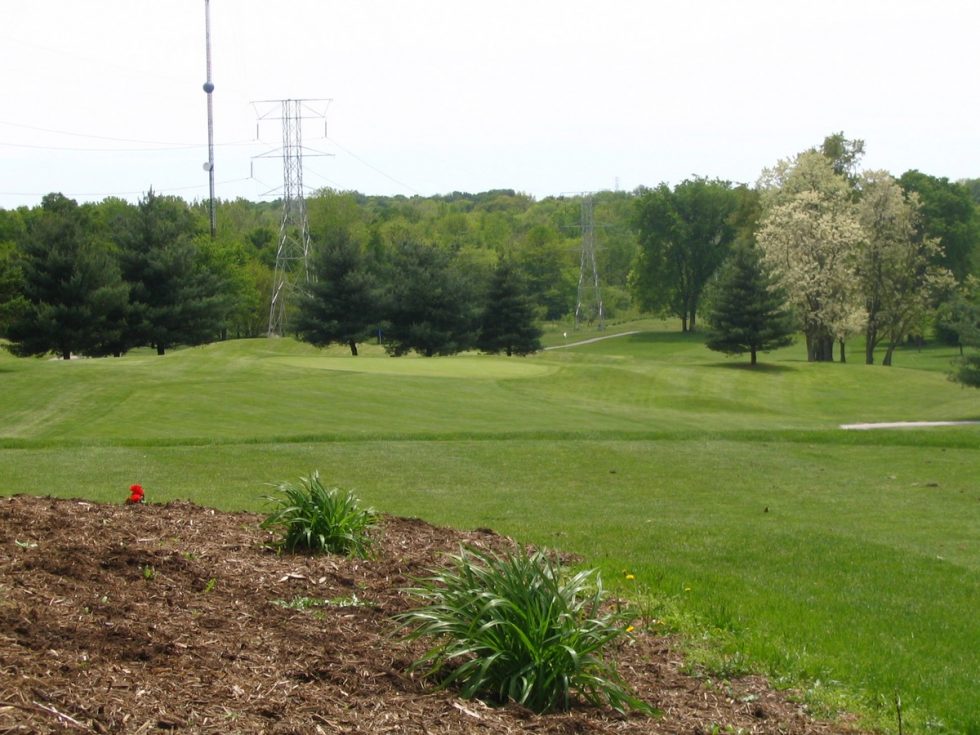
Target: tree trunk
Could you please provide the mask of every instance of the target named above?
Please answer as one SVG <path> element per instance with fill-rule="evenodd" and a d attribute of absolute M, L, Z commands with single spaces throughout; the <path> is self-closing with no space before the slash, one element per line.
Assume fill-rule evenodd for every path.
<path fill-rule="evenodd" d="M 895 347 L 895 344 L 889 344 L 882 362 L 882 366 L 892 366 L 892 358 Z"/>
<path fill-rule="evenodd" d="M 846 347 L 844 338 L 839 340 L 840 356 L 840 363 L 846 363 Z"/>
<path fill-rule="evenodd" d="M 70 360 L 71 353 L 70 350 L 62 350 L 62 359 L 66 360 Z"/>
<path fill-rule="evenodd" d="M 877 341 L 877 330 L 873 327 L 869 326 L 866 332 L 866 338 L 865 359 L 867 365 L 874 365 L 874 352 Z"/>
<path fill-rule="evenodd" d="M 757 363 L 757 355 L 756 348 L 753 346 L 750 351 L 750 365 L 754 367 Z"/>
<path fill-rule="evenodd" d="M 165 354 L 165 345 L 162 343 L 157 343 L 156 347 L 157 355 L 161 356 Z"/>
<path fill-rule="evenodd" d="M 689 328 L 691 332 L 695 331 L 696 325 L 696 312 L 692 309 L 689 316 Z"/>
<path fill-rule="evenodd" d="M 833 353 L 834 339 L 830 335 L 806 333 L 807 353 L 808 362 L 833 362 Z"/>
<path fill-rule="evenodd" d="M 688 330 L 688 324 L 687 315 L 686 313 L 681 316 L 682 322 L 682 332 L 687 334 Z"/>
<path fill-rule="evenodd" d="M 509 344 L 506 349 L 506 356 L 511 357 L 513 352 L 512 348 Z"/>
<path fill-rule="evenodd" d="M 356 343 L 354 339 L 348 340 L 348 345 L 351 351 L 352 356 L 358 356 L 358 352 Z"/>

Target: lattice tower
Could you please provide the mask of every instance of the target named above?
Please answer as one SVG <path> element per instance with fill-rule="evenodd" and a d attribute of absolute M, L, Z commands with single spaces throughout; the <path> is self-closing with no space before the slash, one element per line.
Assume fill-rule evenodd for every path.
<path fill-rule="evenodd" d="M 575 328 L 577 329 L 584 320 L 591 324 L 597 322 L 600 330 L 604 329 L 604 310 L 601 296 L 599 275 L 596 258 L 594 203 L 592 195 L 584 195 L 581 204 L 581 243 L 580 266 L 575 314 Z"/>

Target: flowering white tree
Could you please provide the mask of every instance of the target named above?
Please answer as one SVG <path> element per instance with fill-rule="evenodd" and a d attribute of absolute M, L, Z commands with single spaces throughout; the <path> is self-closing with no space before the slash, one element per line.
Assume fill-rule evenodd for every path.
<path fill-rule="evenodd" d="M 882 364 L 890 366 L 895 347 L 909 334 L 921 328 L 928 314 L 932 312 L 937 296 L 956 286 L 951 271 L 933 264 L 942 259 L 942 249 L 938 239 L 920 236 L 918 224 L 918 198 L 915 193 L 907 194 L 891 175 L 883 171 L 865 172 L 860 181 L 861 197 L 858 206 L 858 215 L 865 237 L 856 265 L 856 271 L 867 315 L 865 330 L 866 338 L 866 364 L 874 364 L 874 349 L 884 340 L 888 345 Z"/>
<path fill-rule="evenodd" d="M 861 327 L 863 316 L 857 281 L 854 276 L 856 259 L 863 236 L 853 200 L 853 190 L 845 177 L 835 172 L 831 161 L 819 152 L 807 150 L 791 161 L 780 161 L 775 167 L 764 172 L 759 184 L 763 192 L 763 214 L 757 239 L 765 260 L 788 295 L 789 301 L 803 327 L 809 361 L 832 361 L 834 342 Z"/>

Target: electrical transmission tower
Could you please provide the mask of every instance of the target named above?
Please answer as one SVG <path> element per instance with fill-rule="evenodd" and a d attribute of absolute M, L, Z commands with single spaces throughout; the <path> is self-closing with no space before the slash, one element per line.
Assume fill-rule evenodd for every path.
<path fill-rule="evenodd" d="M 256 158 L 282 157 L 283 163 L 283 205 L 271 301 L 268 335 L 281 337 L 285 328 L 288 303 L 309 279 L 308 263 L 310 240 L 303 179 L 303 157 L 305 152 L 309 155 L 328 155 L 317 151 L 307 151 L 302 144 L 303 120 L 312 118 L 326 120 L 326 110 L 331 100 L 326 99 L 288 99 L 253 102 L 259 120 L 280 120 L 282 127 L 282 148 L 261 155 Z"/>
<path fill-rule="evenodd" d="M 601 296 L 599 276 L 596 257 L 594 210 L 594 200 L 590 193 L 583 194 L 581 205 L 581 246 L 580 267 L 575 314 L 575 326 L 577 330 L 583 320 L 590 323 L 597 321 L 599 330 L 604 329 L 604 310 Z"/>

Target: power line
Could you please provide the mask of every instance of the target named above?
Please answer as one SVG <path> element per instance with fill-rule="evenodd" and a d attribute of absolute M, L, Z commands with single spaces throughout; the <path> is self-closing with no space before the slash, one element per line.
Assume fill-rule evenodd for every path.
<path fill-rule="evenodd" d="M 147 150 L 176 150 L 200 147 L 205 145 L 201 143 L 192 143 L 169 141 L 157 141 L 108 136 L 62 130 L 0 120 L 0 125 L 35 131 L 88 139 L 156 146 L 163 146 Z M 18 147 L 27 147 L 48 148 L 52 150 L 88 150 L 105 152 L 110 151 L 137 151 L 142 149 L 123 148 L 113 149 L 80 148 L 35 146 L 24 144 L 0 143 L 0 144 Z M 253 145 L 253 141 L 237 141 L 224 143 L 216 143 L 215 146 L 248 146 Z"/>
<path fill-rule="evenodd" d="M 342 145 L 334 139 L 328 136 L 327 139 L 344 152 L 365 166 L 373 170 L 393 182 L 419 196 L 423 196 L 423 194 L 410 185 L 395 178 L 373 165 L 363 159 Z"/>
<path fill-rule="evenodd" d="M 69 197 L 101 197 L 122 196 L 141 195 L 146 193 L 146 189 L 138 190 L 110 192 L 60 192 Z M 208 186 L 207 183 L 159 189 L 154 186 L 154 191 L 161 194 L 196 189 L 202 189 Z M 0 196 L 38 197 L 42 197 L 53 192 L 10 192 L 0 191 Z M 220 185 L 238 183 L 251 180 L 249 176 L 217 182 Z"/>

